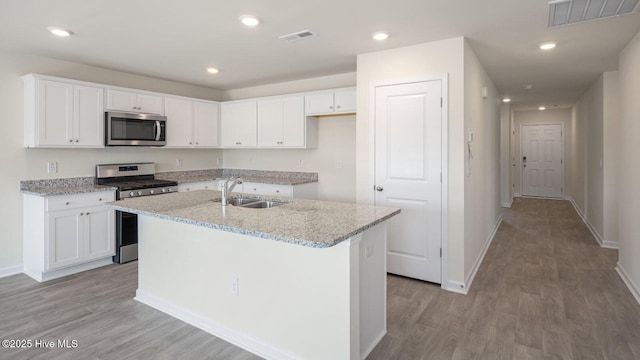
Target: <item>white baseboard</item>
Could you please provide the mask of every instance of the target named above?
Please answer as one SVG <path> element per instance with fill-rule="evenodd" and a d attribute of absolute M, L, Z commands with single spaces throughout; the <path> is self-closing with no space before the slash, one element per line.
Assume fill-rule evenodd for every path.
<path fill-rule="evenodd" d="M 23 273 L 23 265 L 22 264 L 3 268 L 0 269 L 0 278 L 6 277 L 18 274 Z"/>
<path fill-rule="evenodd" d="M 466 286 L 466 291 L 468 292 L 471 286 L 479 268 L 482 263 L 487 251 L 491 244 L 503 220 L 503 216 L 500 215 L 495 224 L 491 232 L 487 238 L 471 270 L 467 276 L 465 280 Z"/>
<path fill-rule="evenodd" d="M 640 304 L 640 289 L 633 281 L 628 275 L 622 265 L 618 262 L 616 267 L 616 271 L 619 275 L 630 291 L 638 303 Z"/>
<path fill-rule="evenodd" d="M 443 284 L 442 288 L 445 290 L 457 293 L 466 295 L 467 291 L 463 282 L 453 281 L 450 280 L 445 283 L 447 284 Z"/>
<path fill-rule="evenodd" d="M 174 317 L 200 329 L 235 345 L 266 359 L 296 360 L 300 358 L 277 347 L 263 340 L 244 333 L 239 332 L 214 321 L 213 321 L 184 308 L 174 305 L 174 304 L 138 289 L 134 299 L 138 301 Z"/>
<path fill-rule="evenodd" d="M 369 346 L 363 353 L 361 350 L 361 360 L 365 360 L 368 356 L 374 349 L 386 334 L 386 330 L 383 330 Z"/>
<path fill-rule="evenodd" d="M 513 204 L 514 200 L 513 197 L 510 201 L 506 202 L 502 202 L 501 205 L 502 207 L 507 208 L 511 208 Z"/>
<path fill-rule="evenodd" d="M 101 259 L 81 264 L 44 272 L 27 268 L 23 269 L 24 273 L 38 282 L 43 282 L 67 276 L 105 266 L 113 264 L 113 261 L 111 255 L 107 258 Z"/>
<path fill-rule="evenodd" d="M 604 240 L 578 206 L 572 197 L 566 195 L 565 199 L 570 201 L 579 216 L 585 224 L 601 247 L 606 248 L 615 249 L 619 249 L 619 245 L 618 242 L 608 241 Z"/>
<path fill-rule="evenodd" d="M 516 197 L 520 197 L 523 196 L 519 193 L 514 193 L 513 197 L 516 198 Z"/>

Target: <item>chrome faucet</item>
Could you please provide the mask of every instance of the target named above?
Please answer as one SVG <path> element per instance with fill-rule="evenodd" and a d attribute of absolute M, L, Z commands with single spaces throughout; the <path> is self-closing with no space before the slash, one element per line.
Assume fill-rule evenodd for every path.
<path fill-rule="evenodd" d="M 228 203 L 228 196 L 230 195 L 234 188 L 237 184 L 241 184 L 243 182 L 242 178 L 238 177 L 232 177 L 228 179 L 224 179 L 222 184 L 221 185 L 222 196 L 221 201 L 221 205 L 225 207 Z"/>

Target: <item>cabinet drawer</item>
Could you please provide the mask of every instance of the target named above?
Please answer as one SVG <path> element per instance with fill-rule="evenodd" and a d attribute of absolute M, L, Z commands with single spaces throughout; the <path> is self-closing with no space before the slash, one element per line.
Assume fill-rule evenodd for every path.
<path fill-rule="evenodd" d="M 292 193 L 291 186 L 289 185 L 267 184 L 263 183 L 243 182 L 244 188 L 245 193 L 261 195 L 267 196 L 286 197 L 291 197 Z"/>
<path fill-rule="evenodd" d="M 88 206 L 92 206 L 101 205 L 115 200 L 115 192 L 110 191 L 108 192 L 97 192 L 78 194 L 47 197 L 45 204 L 45 211 L 50 211 L 70 209 Z"/>

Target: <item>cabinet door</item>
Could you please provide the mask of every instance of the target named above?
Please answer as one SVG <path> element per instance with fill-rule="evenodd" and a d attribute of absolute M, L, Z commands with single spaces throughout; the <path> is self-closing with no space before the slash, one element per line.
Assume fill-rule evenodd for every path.
<path fill-rule="evenodd" d="M 258 145 L 264 147 L 282 147 L 284 143 L 284 102 L 281 98 L 274 100 L 270 100 L 258 101 Z"/>
<path fill-rule="evenodd" d="M 306 132 L 305 123 L 304 104 L 303 97 L 294 97 L 283 99 L 283 131 L 283 145 L 287 147 L 304 147 L 305 145 Z"/>
<path fill-rule="evenodd" d="M 334 93 L 335 103 L 335 113 L 349 113 L 356 112 L 356 102 L 357 102 L 355 89 L 353 90 L 346 90 L 338 91 Z"/>
<path fill-rule="evenodd" d="M 194 133 L 195 145 L 198 147 L 215 147 L 219 146 L 219 131 L 220 125 L 219 116 L 220 112 L 219 103 L 194 101 Z"/>
<path fill-rule="evenodd" d="M 334 96 L 332 92 L 316 94 L 305 96 L 305 114 L 308 115 L 325 114 L 334 112 Z"/>
<path fill-rule="evenodd" d="M 83 245 L 82 222 L 84 219 L 80 209 L 51 212 L 48 215 L 48 224 L 49 228 L 48 235 L 48 253 L 48 264 L 44 267 L 48 270 L 80 263 L 83 259 Z"/>
<path fill-rule="evenodd" d="M 84 248 L 84 260 L 91 260 L 108 257 L 115 255 L 115 239 L 114 232 L 115 228 L 114 221 L 114 211 L 104 206 L 97 206 L 99 207 L 85 208 L 86 211 L 82 217 Z"/>
<path fill-rule="evenodd" d="M 118 90 L 108 89 L 107 92 L 107 109 L 128 112 L 139 112 L 137 102 L 137 94 L 132 92 Z"/>
<path fill-rule="evenodd" d="M 44 80 L 38 82 L 38 100 L 37 104 L 38 118 L 38 127 L 37 125 L 39 147 L 48 145 L 59 146 L 69 145 L 73 140 L 73 85 L 65 83 Z"/>
<path fill-rule="evenodd" d="M 286 197 L 290 197 L 292 193 L 292 185 L 268 184 L 264 183 L 244 182 L 244 192 L 250 194 L 254 194 L 267 196 Z"/>
<path fill-rule="evenodd" d="M 74 144 L 83 146 L 104 147 L 104 90 L 101 88 L 78 85 L 74 85 L 73 90 L 74 94 L 73 99 L 73 124 Z"/>
<path fill-rule="evenodd" d="M 162 115 L 164 114 L 163 109 L 164 111 L 163 104 L 163 97 L 154 95 L 144 94 L 137 94 L 137 105 L 138 109 L 137 111 L 149 114 L 153 114 Z"/>
<path fill-rule="evenodd" d="M 167 135 L 167 147 L 189 147 L 193 146 L 193 101 L 176 98 L 165 98 L 165 113 L 167 117 L 167 123 L 166 127 Z"/>
<path fill-rule="evenodd" d="M 204 182 L 199 182 L 187 183 L 179 184 L 178 189 L 179 192 L 184 192 L 200 190 L 219 190 L 215 181 L 202 181 Z"/>
<path fill-rule="evenodd" d="M 255 147 L 257 144 L 257 101 L 246 101 L 247 102 L 222 103 L 222 145 L 225 147 Z"/>

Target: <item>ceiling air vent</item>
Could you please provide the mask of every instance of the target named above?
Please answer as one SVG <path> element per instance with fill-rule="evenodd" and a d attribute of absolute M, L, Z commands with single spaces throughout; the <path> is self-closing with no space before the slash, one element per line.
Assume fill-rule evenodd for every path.
<path fill-rule="evenodd" d="M 315 36 L 317 35 L 309 30 L 305 30 L 281 36 L 279 38 L 289 42 L 291 41 L 295 41 L 297 40 L 310 38 Z"/>
<path fill-rule="evenodd" d="M 613 16 L 617 16 L 637 12 L 639 8 L 638 4 L 640 0 L 555 0 L 549 2 L 549 21 L 548 25 L 552 27 L 599 19 Z"/>

